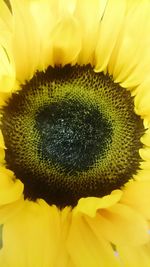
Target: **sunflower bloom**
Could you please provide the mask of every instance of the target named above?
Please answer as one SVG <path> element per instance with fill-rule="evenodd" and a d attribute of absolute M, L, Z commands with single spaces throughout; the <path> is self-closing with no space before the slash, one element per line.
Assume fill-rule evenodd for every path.
<path fill-rule="evenodd" d="M 0 5 L 0 26 L 1 30 L 0 41 L 0 124 L 0 266 L 5 267 L 140 267 L 150 267 L 150 156 L 150 49 L 150 4 L 149 0 L 44 0 L 15 0 L 5 1 L 1 0 Z"/>

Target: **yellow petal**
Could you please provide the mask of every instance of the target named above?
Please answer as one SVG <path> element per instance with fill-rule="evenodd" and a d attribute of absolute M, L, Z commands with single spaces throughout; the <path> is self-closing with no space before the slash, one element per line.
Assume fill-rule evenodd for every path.
<path fill-rule="evenodd" d="M 135 176 L 134 174 L 134 180 L 141 181 L 150 181 L 150 164 L 148 161 L 147 164 L 149 164 L 149 168 L 145 169 L 139 170 Z"/>
<path fill-rule="evenodd" d="M 150 130 L 149 128 L 141 138 L 141 142 L 147 146 L 149 146 L 150 148 Z"/>
<path fill-rule="evenodd" d="M 150 128 L 150 114 L 145 115 L 147 116 L 141 116 L 143 120 L 144 128 L 146 129 Z"/>
<path fill-rule="evenodd" d="M 96 62 L 95 65 L 95 71 L 98 72 L 103 71 L 106 67 L 117 39 L 119 33 L 121 29 L 125 13 L 125 1 L 116 0 L 114 4 L 114 0 L 110 0 L 107 4 L 104 15 L 100 24 L 100 29 L 98 33 L 98 38 L 95 57 Z"/>
<path fill-rule="evenodd" d="M 11 220 L 7 221 L 4 225 L 3 230 L 3 247 L 0 253 L 0 260 L 1 266 L 26 267 L 41 267 L 41 266 L 45 267 L 54 266 L 58 267 L 64 265 L 57 265 L 57 261 L 61 262 L 59 251 L 60 246 L 64 248 L 64 244 L 61 239 L 61 228 L 60 211 L 54 206 L 50 206 L 42 200 L 40 200 L 36 203 L 26 200 L 23 207 L 17 215 L 12 217 Z M 62 258 L 62 263 L 64 260 Z"/>
<path fill-rule="evenodd" d="M 5 93 L 7 92 L 0 92 L 0 107 L 4 106 L 5 104 L 6 106 L 7 101 L 11 95 L 11 92 L 7 93 L 9 92 Z M 11 89 L 12 85 L 11 87 L 8 89 Z M 7 91 L 7 90 L 6 89 L 6 91 Z"/>
<path fill-rule="evenodd" d="M 81 37 L 80 28 L 78 23 L 74 18 L 70 16 L 70 17 L 63 18 L 54 28 L 51 34 L 53 57 L 54 64 L 59 65 L 64 65 L 68 63 L 72 63 L 77 57 L 81 49 Z"/>
<path fill-rule="evenodd" d="M 139 245 L 147 243 L 149 239 L 148 229 L 148 224 L 142 215 L 129 207 L 125 205 L 119 204 L 117 204 L 111 208 L 109 208 L 109 212 L 105 215 L 107 219 L 109 219 L 113 225 L 114 227 L 114 231 L 116 228 L 116 234 L 117 232 L 119 233 L 120 231 L 120 240 L 125 241 L 123 240 L 127 241 L 123 244 L 128 244 Z M 121 236 L 121 232 L 125 232 L 122 235 L 122 239 Z M 118 239 L 119 241 L 119 237 L 118 235 Z M 112 230 L 113 232 L 113 227 Z"/>
<path fill-rule="evenodd" d="M 145 181 L 132 182 L 128 183 L 125 189 L 121 199 L 121 202 L 130 206 L 135 210 L 139 211 L 142 214 L 148 219 L 150 219 L 150 177 L 149 175 L 149 180 Z M 149 174 L 150 176 L 150 171 Z"/>
<path fill-rule="evenodd" d="M 23 190 L 23 185 L 20 180 L 14 178 L 14 173 L 4 167 L 0 167 L 0 205 L 2 205 L 10 203 L 17 200 L 21 197 Z"/>
<path fill-rule="evenodd" d="M 145 170 L 150 170 L 150 161 L 142 161 L 144 162 L 140 162 L 140 169 Z"/>
<path fill-rule="evenodd" d="M 67 1 L 69 0 L 57 1 L 52 0 L 50 1 L 44 0 L 36 2 L 36 1 L 31 2 L 31 11 L 35 19 L 40 39 L 40 55 L 39 68 L 43 69 L 49 65 L 55 66 L 53 65 L 58 64 L 64 65 L 68 63 L 72 63 L 76 58 L 78 54 L 81 49 L 81 37 L 80 28 L 77 21 L 73 15 L 76 7 L 76 0 Z"/>
<path fill-rule="evenodd" d="M 12 15 L 8 8 L 4 2 L 5 1 L 0 1 L 0 28 L 1 32 L 0 37 L 0 91 L 3 92 L 7 92 L 11 91 L 14 83 L 15 77 L 15 72 L 13 62 L 11 47 L 11 43 L 12 23 Z"/>
<path fill-rule="evenodd" d="M 98 38 L 98 32 L 101 19 L 104 13 L 107 2 L 107 0 L 92 0 L 94 1 L 88 0 L 81 0 L 83 1 L 78 0 L 76 6 L 75 14 L 74 14 L 77 20 L 80 24 L 81 31 L 82 35 L 82 49 L 78 57 L 78 63 L 82 65 L 85 64 L 91 63 L 92 65 L 94 62 L 94 53 Z"/>
<path fill-rule="evenodd" d="M 76 6 L 76 4 L 77 0 L 59 0 L 58 3 L 58 5 L 57 5 L 59 9 L 60 14 L 64 16 L 65 15 L 70 14 L 74 14 Z"/>
<path fill-rule="evenodd" d="M 150 170 L 150 149 L 149 147 L 145 147 L 141 149 L 140 148 L 139 152 L 141 159 L 142 159 L 140 163 L 140 168 L 143 170 Z"/>
<path fill-rule="evenodd" d="M 5 150 L 2 148 L 0 148 L 0 166 L 4 164 L 5 162 Z"/>
<path fill-rule="evenodd" d="M 135 97 L 135 101 L 134 99 L 135 105 L 135 109 L 137 114 L 141 115 L 145 115 L 150 114 L 150 106 L 149 102 L 150 96 L 150 80 L 149 78 L 145 80 L 140 84 L 140 86 L 138 88 L 138 92 L 136 96 Z"/>
<path fill-rule="evenodd" d="M 0 27 L 1 31 L 0 38 L 0 95 L 1 93 L 1 92 L 6 93 L 11 92 L 13 88 L 15 80 L 15 71 L 13 58 L 12 51 L 12 45 L 11 41 L 12 41 L 11 37 L 12 32 L 13 18 L 11 13 L 4 1 L 0 1 Z M 1 98 L 0 100 L 0 104 L 2 102 Z"/>
<path fill-rule="evenodd" d="M 134 246 L 136 247 L 130 246 L 117 246 L 117 249 L 120 261 L 122 266 L 127 267 L 149 267 L 150 259 L 150 248 L 149 250 L 144 247 L 139 246 L 141 247 Z"/>
<path fill-rule="evenodd" d="M 3 135 L 1 129 L 0 131 L 0 148 L 6 149 L 5 148 L 7 147 L 5 147 Z M 1 161 L 0 160 L 0 162 L 1 162 Z"/>
<path fill-rule="evenodd" d="M 3 224 L 7 222 L 8 221 L 10 221 L 13 216 L 19 216 L 17 215 L 23 207 L 24 205 L 24 199 L 22 195 L 18 200 L 11 203 L 0 206 L 0 224 Z"/>
<path fill-rule="evenodd" d="M 15 0 L 11 0 L 12 11 L 13 15 L 13 29 L 12 36 L 14 63 L 15 61 L 16 75 L 17 79 L 20 83 L 24 83 L 24 82 L 32 77 L 34 73 L 37 69 L 39 59 L 40 45 L 39 39 L 37 33 L 37 28 L 33 18 L 31 14 L 30 8 L 29 1 L 21 0 L 23 1 Z"/>
<path fill-rule="evenodd" d="M 7 29 L 9 31 L 13 30 L 12 29 L 12 15 L 9 9 L 5 3 L 5 1 L 0 1 L 0 23 L 4 22 L 2 23 L 5 24 L 5 29 Z"/>
<path fill-rule="evenodd" d="M 115 257 L 114 252 L 110 244 L 101 236 L 97 237 L 93 231 L 91 231 L 90 227 L 83 217 L 77 216 L 77 217 L 73 219 L 70 229 L 67 244 L 67 248 L 69 252 L 71 258 L 73 262 L 75 267 L 96 267 L 103 266 L 107 267 L 108 266 L 119 267 L 119 263 L 117 258 Z"/>
<path fill-rule="evenodd" d="M 7 47 L 8 48 L 6 44 L 5 43 L 7 42 L 7 38 L 2 45 L 2 41 L 0 40 L 0 74 L 0 92 L 4 92 L 7 93 L 11 91 L 12 91 L 13 86 L 15 81 L 15 72 L 14 68 L 13 63 L 12 63 L 10 58 L 8 52 L 5 47 Z"/>
<path fill-rule="evenodd" d="M 40 0 L 38 1 L 30 1 L 30 10 L 35 22 L 38 34 L 40 46 L 40 52 L 39 50 L 40 55 L 38 64 L 38 68 L 42 71 L 50 65 L 54 65 L 53 59 L 52 56 L 52 48 L 51 33 L 53 29 L 56 25 L 62 16 L 62 11 L 60 7 L 59 2 L 58 0 Z"/>
<path fill-rule="evenodd" d="M 79 201 L 73 212 L 74 212 L 74 216 L 75 215 L 79 213 L 82 213 L 87 215 L 91 217 L 95 217 L 96 216 L 96 212 L 100 209 L 106 208 L 111 206 L 118 202 L 120 200 L 122 193 L 122 191 L 120 190 L 115 190 L 109 195 L 107 195 L 101 198 L 92 197 L 82 198 Z"/>
<path fill-rule="evenodd" d="M 100 210 L 95 218 L 86 217 L 86 220 L 94 232 L 96 236 L 102 236 L 107 240 L 112 243 L 116 245 L 118 244 L 131 245 L 140 245 L 146 243 L 149 239 L 148 228 L 149 230 L 148 225 L 145 219 L 136 211 L 130 207 L 127 206 L 125 202 L 125 205 L 118 203 L 114 205 L 114 206 L 107 209 Z"/>
<path fill-rule="evenodd" d="M 143 160 L 148 161 L 150 162 L 150 148 L 148 147 L 146 147 L 141 149 L 140 148 L 139 153 L 140 155 Z"/>
<path fill-rule="evenodd" d="M 115 82 L 120 82 L 123 87 L 130 87 L 137 86 L 143 79 L 148 74 L 148 70 L 149 60 L 147 56 L 149 53 L 149 47 L 150 39 L 149 35 L 150 25 L 149 17 L 150 7 L 150 3 L 147 1 L 140 1 L 142 2 L 137 2 L 130 7 L 127 12 L 126 19 L 124 20 L 124 24 L 121 30 L 119 38 L 115 48 L 112 55 L 109 65 L 109 74 L 113 74 Z M 146 74 L 142 73 L 146 70 Z M 140 24 L 139 21 L 139 16 L 140 18 Z M 144 39 L 143 37 L 144 34 Z"/>

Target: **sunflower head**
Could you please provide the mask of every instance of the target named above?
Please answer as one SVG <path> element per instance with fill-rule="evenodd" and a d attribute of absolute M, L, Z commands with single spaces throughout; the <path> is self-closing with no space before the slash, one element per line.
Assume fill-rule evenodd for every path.
<path fill-rule="evenodd" d="M 140 161 L 139 150 L 142 146 L 140 139 L 144 131 L 142 120 L 134 112 L 134 107 L 133 100 L 129 92 L 125 89 L 114 83 L 109 76 L 101 73 L 95 73 L 89 65 L 81 67 L 76 65 L 75 67 L 68 66 L 61 68 L 48 68 L 45 73 L 40 72 L 22 87 L 18 94 L 14 93 L 6 106 L 2 110 L 2 131 L 7 149 L 5 157 L 7 165 L 24 183 L 24 196 L 32 199 L 43 198 L 50 204 L 55 204 L 61 207 L 68 205 L 74 206 L 81 197 L 94 196 L 98 197 L 110 194 L 113 189 L 117 189 L 130 179 L 138 170 Z"/>
<path fill-rule="evenodd" d="M 0 25 L 3 30 L 0 39 L 0 54 L 2 59 L 0 63 L 0 174 L 0 218 L 2 239 L 0 243 L 1 250 L 0 259 L 1 266 L 33 266 L 96 267 L 100 266 L 117 267 L 149 267 L 149 245 L 150 193 L 150 156 L 150 112 L 149 103 L 150 95 L 149 91 L 150 81 L 149 77 L 150 55 L 149 49 L 150 39 L 149 35 L 150 25 L 149 15 L 150 9 L 150 4 L 148 0 L 137 1 L 123 0 L 54 1 L 44 0 L 24 1 L 12 0 L 6 3 L 0 2 Z M 35 249 L 37 257 L 29 254 L 28 261 L 22 260 L 29 235 L 31 236 L 31 248 Z M 20 240 L 20 231 L 29 233 Z M 17 249 L 12 253 L 13 243 L 16 243 Z M 52 250 L 44 256 L 42 243 L 46 251 Z M 18 254 L 20 241 L 23 248 Z M 79 249 L 78 254 L 74 248 L 78 245 Z M 61 254 L 60 260 L 56 255 Z M 37 239 L 41 240 L 39 245 Z"/>

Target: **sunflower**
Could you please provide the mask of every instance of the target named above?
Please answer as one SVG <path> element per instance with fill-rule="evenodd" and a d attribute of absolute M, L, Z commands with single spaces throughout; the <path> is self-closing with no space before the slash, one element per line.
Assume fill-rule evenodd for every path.
<path fill-rule="evenodd" d="M 150 97 L 150 35 L 150 4 L 149 0 L 31 0 L 14 0 L 6 1 L 0 0 L 0 25 L 1 29 L 0 46 L 0 157 L 0 266 L 5 267 L 86 267 L 150 267 L 150 239 L 149 230 L 150 208 Z"/>

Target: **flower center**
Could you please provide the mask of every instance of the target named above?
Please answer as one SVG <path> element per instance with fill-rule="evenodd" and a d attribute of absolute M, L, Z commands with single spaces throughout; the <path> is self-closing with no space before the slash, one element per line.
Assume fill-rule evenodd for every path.
<path fill-rule="evenodd" d="M 50 163 L 50 162 L 56 165 L 61 166 L 65 173 L 75 174 L 77 171 L 81 171 L 88 170 L 95 162 L 99 154 L 102 158 L 106 150 L 106 146 L 111 140 L 111 134 L 112 132 L 111 123 L 104 118 L 96 106 L 90 105 L 83 99 L 79 99 L 73 98 L 67 96 L 64 100 L 52 103 L 38 111 L 35 119 L 36 123 L 35 131 L 38 130 L 39 136 L 38 150 L 41 158 Z"/>
<path fill-rule="evenodd" d="M 68 205 L 74 206 L 81 197 L 94 196 L 99 197 L 111 193 L 112 190 L 119 188 L 135 174 L 139 167 L 140 158 L 139 154 L 139 150 L 142 146 L 140 139 L 144 131 L 142 120 L 134 112 L 134 105 L 133 100 L 129 92 L 117 84 L 114 84 L 110 77 L 101 73 L 95 73 L 90 66 L 68 66 L 61 68 L 53 68 L 49 67 L 45 72 L 38 72 L 30 81 L 23 85 L 21 90 L 16 94 L 13 94 L 6 106 L 3 107 L 2 130 L 4 136 L 5 144 L 7 148 L 5 152 L 7 167 L 14 171 L 17 177 L 23 181 L 24 185 L 24 196 L 35 201 L 38 198 L 43 198 L 50 204 L 55 204 L 61 207 Z"/>

